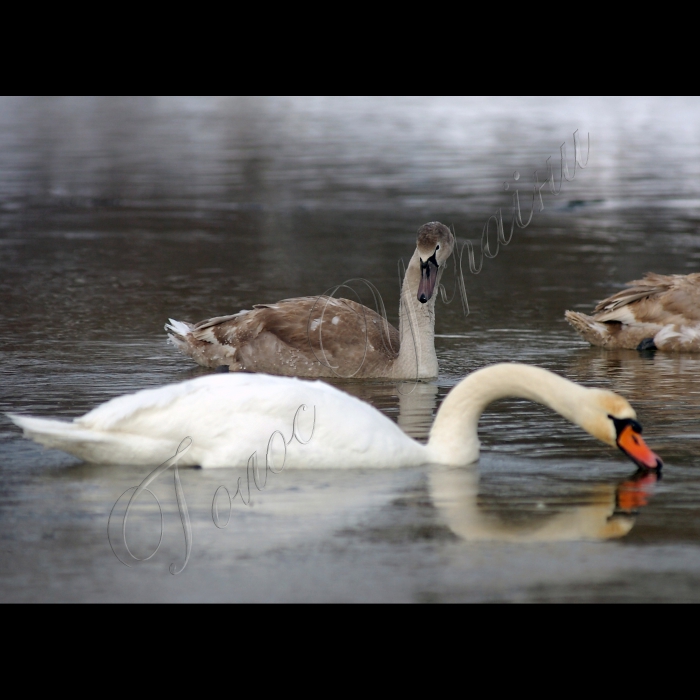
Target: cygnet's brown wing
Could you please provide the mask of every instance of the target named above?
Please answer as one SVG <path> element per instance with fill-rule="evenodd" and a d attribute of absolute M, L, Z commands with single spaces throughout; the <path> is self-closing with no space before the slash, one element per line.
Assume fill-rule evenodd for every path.
<path fill-rule="evenodd" d="M 657 324 L 661 326 L 672 324 L 680 326 L 693 325 L 700 322 L 700 273 L 688 275 L 671 275 L 665 276 L 649 272 L 643 279 L 630 282 L 627 289 L 621 291 L 598 304 L 593 318 L 598 322 L 643 323 Z"/>
<path fill-rule="evenodd" d="M 185 350 L 195 361 L 210 367 L 228 364 L 231 369 L 294 376 L 325 377 L 387 377 L 399 350 L 399 332 L 374 311 L 350 300 L 327 297 L 301 297 L 266 305 L 256 305 L 252 311 L 208 320 L 195 325 L 187 336 L 192 352 Z"/>
<path fill-rule="evenodd" d="M 643 279 L 630 282 L 627 289 L 621 291 L 598 304 L 592 317 L 578 312 L 566 311 L 566 320 L 591 344 L 608 348 L 643 349 L 653 348 L 669 352 L 700 352 L 700 273 L 666 276 L 649 272 Z"/>

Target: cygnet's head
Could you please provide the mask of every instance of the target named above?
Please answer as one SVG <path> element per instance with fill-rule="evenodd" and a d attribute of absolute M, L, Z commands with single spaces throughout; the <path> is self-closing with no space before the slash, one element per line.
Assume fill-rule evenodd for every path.
<path fill-rule="evenodd" d="M 626 399 L 610 391 L 595 389 L 590 389 L 588 406 L 582 407 L 585 414 L 581 424 L 589 433 L 608 445 L 616 446 L 642 469 L 657 469 L 662 467 L 662 461 L 646 444 L 641 436 L 642 427 L 636 418 L 636 413 Z"/>
<path fill-rule="evenodd" d="M 454 246 L 454 237 L 446 226 L 438 222 L 431 222 L 424 225 L 418 230 L 417 239 L 417 250 L 420 257 L 421 279 L 417 294 L 418 300 L 422 303 L 428 302 L 434 294 L 440 272 L 452 253 Z"/>

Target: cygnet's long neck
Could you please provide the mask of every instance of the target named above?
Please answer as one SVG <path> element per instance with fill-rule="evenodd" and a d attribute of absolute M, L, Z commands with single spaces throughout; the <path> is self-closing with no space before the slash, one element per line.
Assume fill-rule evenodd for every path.
<path fill-rule="evenodd" d="M 419 302 L 417 296 L 421 278 L 420 257 L 417 249 L 408 264 L 402 287 L 399 316 L 400 348 L 398 357 L 394 363 L 393 374 L 394 378 L 413 379 L 432 378 L 438 376 L 438 364 L 434 344 L 435 302 L 439 289 L 439 282 L 442 272 L 442 267 L 438 272 L 438 277 L 432 297 L 425 303 Z"/>
<path fill-rule="evenodd" d="M 590 390 L 541 368 L 513 363 L 493 365 L 474 372 L 454 387 L 442 403 L 431 430 L 428 446 L 433 461 L 442 464 L 462 465 L 474 462 L 478 459 L 480 446 L 477 433 L 479 418 L 487 406 L 494 401 L 503 398 L 523 398 L 549 407 L 572 422 L 582 426 L 585 419 L 588 394 Z"/>

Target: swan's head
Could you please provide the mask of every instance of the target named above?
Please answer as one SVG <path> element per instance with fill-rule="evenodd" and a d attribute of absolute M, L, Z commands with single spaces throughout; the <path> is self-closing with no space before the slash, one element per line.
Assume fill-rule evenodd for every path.
<path fill-rule="evenodd" d="M 610 391 L 594 389 L 590 389 L 590 401 L 587 406 L 583 408 L 585 416 L 581 424 L 592 435 L 610 446 L 617 447 L 633 461 L 638 466 L 644 469 L 652 469 L 661 468 L 663 461 L 649 448 L 641 437 L 642 427 L 636 419 L 636 413 L 626 399 Z"/>
<path fill-rule="evenodd" d="M 417 297 L 421 303 L 426 303 L 431 299 L 435 291 L 439 273 L 453 252 L 454 244 L 454 237 L 448 228 L 439 222 L 431 222 L 424 225 L 418 230 L 417 239 L 417 251 L 420 257 L 421 280 L 418 288 Z"/>

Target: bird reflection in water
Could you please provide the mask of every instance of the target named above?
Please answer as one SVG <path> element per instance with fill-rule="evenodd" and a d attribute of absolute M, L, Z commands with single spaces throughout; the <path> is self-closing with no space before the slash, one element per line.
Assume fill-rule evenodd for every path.
<path fill-rule="evenodd" d="M 413 383 L 403 383 L 396 386 L 399 399 L 399 406 L 398 425 L 406 434 L 415 439 L 421 441 L 428 439 L 434 416 L 437 401 L 438 387 L 434 384 L 417 382 Z"/>
<path fill-rule="evenodd" d="M 540 503 L 526 518 L 511 523 L 479 501 L 479 471 L 473 468 L 454 469 L 434 467 L 429 474 L 429 487 L 432 500 L 448 528 L 461 539 L 472 542 L 488 541 L 515 542 L 546 542 L 614 539 L 626 536 L 634 526 L 639 509 L 647 505 L 660 475 L 653 471 L 641 470 L 618 484 L 598 484 L 587 494 L 557 499 L 556 512 L 549 514 L 547 507 Z"/>
<path fill-rule="evenodd" d="M 438 392 L 437 384 L 418 381 L 395 383 L 386 382 L 362 383 L 344 381 L 328 381 L 343 391 L 370 404 L 390 416 L 395 416 L 399 427 L 410 437 L 424 443 L 427 442 L 436 411 Z"/>

